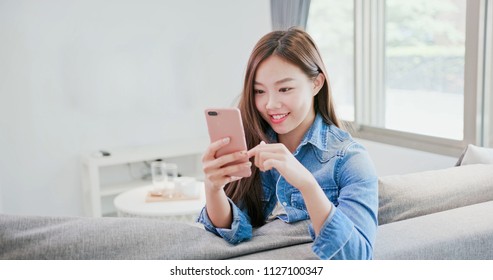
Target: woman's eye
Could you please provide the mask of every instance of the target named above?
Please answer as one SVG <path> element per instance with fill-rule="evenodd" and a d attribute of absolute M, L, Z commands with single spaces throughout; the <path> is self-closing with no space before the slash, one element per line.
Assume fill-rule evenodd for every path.
<path fill-rule="evenodd" d="M 254 89 L 254 94 L 260 94 L 264 93 L 264 91 L 259 89 Z"/>
<path fill-rule="evenodd" d="M 282 92 L 287 92 L 293 89 L 291 88 L 280 88 L 279 91 Z"/>

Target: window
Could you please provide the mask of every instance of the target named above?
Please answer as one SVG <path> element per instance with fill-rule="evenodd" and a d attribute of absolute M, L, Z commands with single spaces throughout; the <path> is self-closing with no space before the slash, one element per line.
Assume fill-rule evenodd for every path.
<path fill-rule="evenodd" d="M 319 45 L 327 65 L 337 109 L 342 119 L 352 122 L 357 131 L 356 136 L 372 140 L 450 155 L 457 155 L 467 144 L 486 145 L 491 142 L 492 129 L 488 123 L 492 123 L 490 99 L 492 87 L 486 78 L 492 76 L 491 69 L 484 65 L 491 62 L 491 30 L 487 31 L 493 9 L 491 1 L 469 0 L 371 0 L 340 1 L 330 0 L 311 0 L 307 29 Z"/>
<path fill-rule="evenodd" d="M 395 0 L 386 0 L 385 5 L 385 30 L 384 57 L 385 81 L 384 85 L 385 111 L 383 128 L 405 131 L 420 134 L 459 140 L 463 140 L 463 133 L 465 32 L 466 0 L 415 0 L 411 1 Z"/>

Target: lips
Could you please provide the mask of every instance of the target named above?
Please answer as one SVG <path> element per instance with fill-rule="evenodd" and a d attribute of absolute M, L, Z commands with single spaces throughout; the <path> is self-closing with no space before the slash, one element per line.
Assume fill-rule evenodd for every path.
<path fill-rule="evenodd" d="M 290 113 L 285 113 L 283 114 L 269 114 L 270 120 L 272 123 L 277 124 L 281 123 L 286 119 L 289 114 Z"/>

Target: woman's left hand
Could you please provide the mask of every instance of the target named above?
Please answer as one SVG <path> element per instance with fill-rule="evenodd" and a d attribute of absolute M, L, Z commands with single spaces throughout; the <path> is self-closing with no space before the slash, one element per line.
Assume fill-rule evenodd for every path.
<path fill-rule="evenodd" d="M 255 156 L 254 163 L 261 171 L 266 171 L 274 168 L 285 178 L 287 182 L 301 191 L 306 187 L 317 185 L 316 181 L 312 174 L 298 161 L 286 147 L 285 145 L 280 143 L 268 144 L 262 141 L 261 143 L 247 152 L 249 158 L 250 157 Z"/>

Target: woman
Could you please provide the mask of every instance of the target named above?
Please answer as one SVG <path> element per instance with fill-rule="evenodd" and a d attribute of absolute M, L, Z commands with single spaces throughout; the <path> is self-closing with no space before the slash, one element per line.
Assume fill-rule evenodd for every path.
<path fill-rule="evenodd" d="M 215 154 L 218 149 L 228 144 L 229 138 L 211 143 L 203 157 L 203 170 L 205 174 L 206 204 L 198 220 L 208 229 L 233 244 L 250 239 L 252 235 L 252 226 L 257 227 L 274 218 L 279 218 L 288 223 L 309 219 L 313 222 L 309 229 L 314 242 L 312 248 L 315 254 L 322 259 L 371 259 L 377 223 L 378 193 L 377 178 L 371 160 L 363 147 L 354 141 L 348 133 L 340 129 L 340 123 L 337 119 L 324 65 L 316 45 L 306 32 L 293 28 L 286 31 L 274 31 L 261 38 L 250 56 L 239 106 L 242 116 L 249 150 L 231 154 L 216 158 Z M 228 175 L 246 168 L 252 168 L 252 177 L 238 178 Z M 242 158 L 254 158 L 249 163 L 229 166 L 224 165 Z"/>

